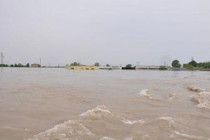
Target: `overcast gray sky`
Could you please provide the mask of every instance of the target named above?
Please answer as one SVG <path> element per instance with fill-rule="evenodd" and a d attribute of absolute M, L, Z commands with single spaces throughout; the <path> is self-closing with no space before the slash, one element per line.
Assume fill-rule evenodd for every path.
<path fill-rule="evenodd" d="M 39 62 L 40 56 L 44 65 L 64 65 L 75 61 L 79 61 L 84 64 L 92 64 L 97 61 L 103 64 L 125 64 L 129 63 L 136 64 L 137 61 L 142 65 L 159 65 L 176 58 L 183 63 L 190 61 L 191 57 L 198 61 L 210 61 L 210 0 L 0 0 L 0 51 L 4 53 L 5 57 L 5 63 L 30 63 Z"/>

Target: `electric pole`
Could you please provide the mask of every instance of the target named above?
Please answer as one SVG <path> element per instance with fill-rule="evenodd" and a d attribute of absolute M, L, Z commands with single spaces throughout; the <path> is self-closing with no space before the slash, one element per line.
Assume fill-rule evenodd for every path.
<path fill-rule="evenodd" d="M 40 58 L 40 68 L 41 66 L 41 56 Z"/>
<path fill-rule="evenodd" d="M 2 52 L 1 53 L 1 64 L 5 63 L 3 62 L 4 56 Z"/>

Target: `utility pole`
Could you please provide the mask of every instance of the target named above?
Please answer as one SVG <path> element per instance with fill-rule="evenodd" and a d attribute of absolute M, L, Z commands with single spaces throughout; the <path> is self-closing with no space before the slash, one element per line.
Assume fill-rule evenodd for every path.
<path fill-rule="evenodd" d="M 3 62 L 4 56 L 2 52 L 1 53 L 1 64 L 5 63 Z"/>
<path fill-rule="evenodd" d="M 41 56 L 40 58 L 40 68 L 41 66 Z"/>

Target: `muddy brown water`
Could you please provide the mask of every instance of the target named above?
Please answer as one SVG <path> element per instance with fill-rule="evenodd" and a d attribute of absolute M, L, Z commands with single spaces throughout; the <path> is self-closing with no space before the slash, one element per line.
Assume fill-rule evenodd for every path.
<path fill-rule="evenodd" d="M 10 68 L 0 68 L 0 139 L 5 140 L 93 140 L 166 140 L 170 139 L 179 140 L 191 139 L 200 140 L 210 140 L 210 72 L 167 71 L 123 71 L 119 70 L 113 71 L 100 70 L 96 71 L 71 71 L 64 69 L 58 69 Z"/>

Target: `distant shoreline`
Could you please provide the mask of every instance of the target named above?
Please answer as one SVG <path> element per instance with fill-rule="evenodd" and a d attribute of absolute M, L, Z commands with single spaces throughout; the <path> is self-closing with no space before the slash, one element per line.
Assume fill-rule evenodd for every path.
<path fill-rule="evenodd" d="M 143 68 L 141 69 L 113 69 L 113 70 L 117 71 L 115 70 L 120 70 L 127 71 L 125 70 L 130 71 L 210 71 L 210 69 L 199 69 L 201 70 L 197 69 L 195 70 L 190 70 L 182 68 L 179 69 L 175 68 L 170 68 L 162 70 L 163 69 L 149 69 Z M 62 66 L 57 67 L 59 66 L 52 66 L 50 67 L 0 67 L 1 68 L 12 68 L 10 69 L 15 68 L 24 68 L 29 69 L 27 68 L 34 69 L 48 69 L 52 68 L 56 69 L 55 68 L 57 69 L 62 68 L 60 69 L 65 69 L 70 70 L 67 68 L 68 67 Z M 104 70 L 103 71 L 105 70 L 109 71 L 111 70 L 112 72 L 112 69 L 96 69 L 98 70 L 71 70 L 69 71 L 100 71 Z"/>

